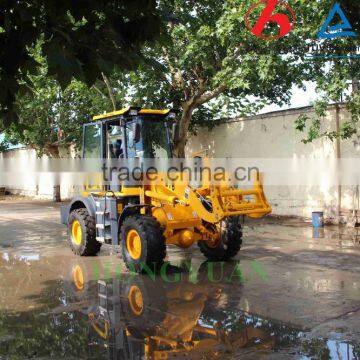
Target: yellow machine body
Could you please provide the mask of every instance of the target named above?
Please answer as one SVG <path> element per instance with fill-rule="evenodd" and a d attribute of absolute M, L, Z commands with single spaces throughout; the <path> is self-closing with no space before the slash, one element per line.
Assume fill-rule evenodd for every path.
<path fill-rule="evenodd" d="M 124 198 L 138 196 L 143 204 L 150 205 L 151 213 L 158 221 L 162 225 L 167 244 L 174 245 L 184 248 L 188 248 L 198 241 L 215 241 L 216 237 L 213 232 L 209 232 L 204 226 L 204 221 L 213 224 L 217 224 L 227 217 L 244 215 L 254 218 L 258 218 L 270 213 L 272 210 L 265 197 L 262 184 L 261 179 L 257 179 L 254 184 L 252 189 L 241 190 L 226 186 L 214 185 L 197 189 L 182 184 L 169 187 L 157 184 L 140 187 L 125 187 L 119 192 L 111 193 L 115 196 Z M 210 200 L 213 206 L 213 211 L 206 210 L 198 195 Z M 97 191 L 97 196 L 106 196 L 106 191 Z M 89 192 L 85 191 L 82 195 L 89 196 Z M 146 206 L 140 210 L 145 214 Z M 122 212 L 121 207 L 118 212 Z"/>

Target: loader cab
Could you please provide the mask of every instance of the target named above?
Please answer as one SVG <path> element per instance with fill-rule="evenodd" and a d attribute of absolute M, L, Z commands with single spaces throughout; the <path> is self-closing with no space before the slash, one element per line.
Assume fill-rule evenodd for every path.
<path fill-rule="evenodd" d="M 95 116 L 92 122 L 84 125 L 83 138 L 83 158 L 129 159 L 134 158 L 172 158 L 171 135 L 171 125 L 174 121 L 175 116 L 175 112 L 168 110 L 153 110 L 133 108 L 128 108 L 116 112 Z"/>

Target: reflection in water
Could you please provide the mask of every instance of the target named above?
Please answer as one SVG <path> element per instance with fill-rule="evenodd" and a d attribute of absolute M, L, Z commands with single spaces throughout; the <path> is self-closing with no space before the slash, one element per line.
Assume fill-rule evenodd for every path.
<path fill-rule="evenodd" d="M 131 277 L 124 282 L 116 279 L 106 282 L 98 281 L 99 308 L 97 313 L 89 312 L 89 318 L 94 331 L 105 342 L 112 359 L 135 358 L 141 359 L 141 355 L 151 359 L 165 359 L 173 355 L 185 355 L 189 353 L 208 353 L 214 356 L 221 351 L 229 351 L 252 344 L 260 348 L 271 349 L 274 345 L 274 339 L 269 332 L 261 328 L 254 327 L 249 318 L 241 314 L 237 314 L 231 310 L 237 303 L 236 295 L 224 292 L 220 286 L 208 283 L 194 284 L 184 281 L 173 285 L 160 281 L 155 284 L 146 276 Z"/>
<path fill-rule="evenodd" d="M 63 282 L 60 287 L 57 283 L 49 284 L 48 293 L 58 300 L 56 304 L 52 304 L 50 312 L 27 312 L 19 314 L 0 314 L 0 357 L 15 358 L 63 357 L 119 359 L 166 359 L 183 357 L 196 358 L 222 358 L 226 355 L 230 358 L 239 357 L 243 354 L 253 357 L 263 356 L 277 352 L 284 352 L 290 357 L 297 355 L 304 357 L 326 359 L 334 358 L 351 359 L 358 359 L 360 355 L 360 346 L 321 339 L 306 340 L 305 332 L 288 324 L 261 318 L 238 309 L 241 298 L 241 286 L 222 282 L 209 282 L 206 263 L 200 269 L 196 281 L 182 269 L 174 267 L 168 267 L 167 281 L 157 276 L 155 280 L 148 276 L 123 274 L 119 277 L 96 281 L 88 281 L 86 277 L 89 271 L 80 263 L 72 268 L 72 280 Z M 219 279 L 235 268 L 229 264 L 222 268 L 213 268 L 226 274 L 214 274 L 214 278 Z"/>

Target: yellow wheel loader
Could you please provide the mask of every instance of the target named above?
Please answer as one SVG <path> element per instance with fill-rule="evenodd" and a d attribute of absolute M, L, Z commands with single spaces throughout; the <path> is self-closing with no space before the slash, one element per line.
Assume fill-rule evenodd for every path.
<path fill-rule="evenodd" d="M 121 245 L 123 258 L 128 268 L 137 272 L 142 272 L 146 266 L 161 266 L 166 255 L 166 246 L 172 244 L 186 249 L 196 243 L 207 259 L 215 261 L 226 261 L 235 256 L 241 248 L 242 234 L 239 217 L 245 215 L 255 218 L 261 217 L 271 212 L 271 208 L 266 200 L 260 179 L 257 178 L 252 189 L 241 190 L 227 185 L 219 185 L 211 183 L 192 186 L 183 182 L 169 184 L 158 182 L 139 185 L 125 185 L 120 182 L 102 186 L 95 189 L 88 188 L 79 196 L 74 198 L 70 204 L 61 208 L 61 220 L 68 228 L 70 246 L 74 253 L 81 256 L 93 256 L 99 253 L 102 243 Z M 175 112 L 168 110 L 151 110 L 131 107 L 118 111 L 94 117 L 92 122 L 84 125 L 83 138 L 83 159 L 122 159 L 126 161 L 143 158 L 172 158 L 172 145 L 171 134 L 174 122 Z"/>

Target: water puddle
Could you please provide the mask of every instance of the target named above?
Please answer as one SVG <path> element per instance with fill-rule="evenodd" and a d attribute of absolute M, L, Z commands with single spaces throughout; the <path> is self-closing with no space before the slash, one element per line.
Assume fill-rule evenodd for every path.
<path fill-rule="evenodd" d="M 73 267 L 69 279 L 48 282 L 44 291 L 34 300 L 42 303 L 38 309 L 19 312 L 0 312 L 0 359 L 47 358 L 134 359 L 167 359 L 188 358 L 193 359 L 216 358 L 222 359 L 253 358 L 276 358 L 317 359 L 360 359 L 360 344 L 321 338 L 310 338 L 308 330 L 269 318 L 265 318 L 240 309 L 239 305 L 242 300 L 241 286 L 236 287 L 226 282 L 209 281 L 208 272 L 200 269 L 195 279 L 191 273 L 174 266 L 167 267 L 167 273 L 154 276 L 144 275 L 134 275 L 122 272 L 117 276 L 99 280 L 88 280 L 88 270 L 80 263 Z M 219 274 L 213 274 L 214 279 L 220 279 Z"/>

